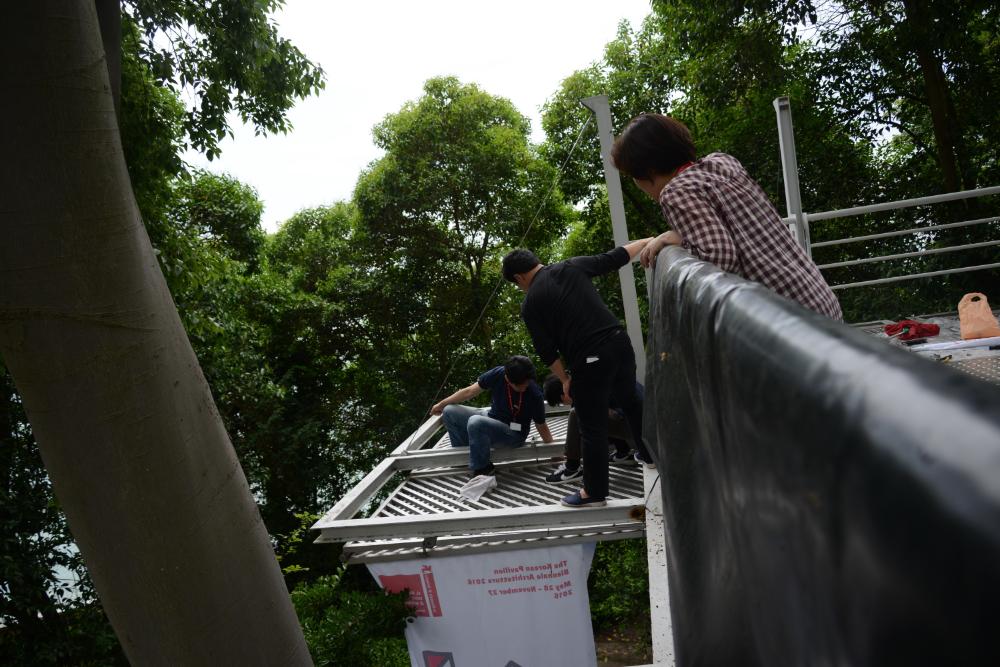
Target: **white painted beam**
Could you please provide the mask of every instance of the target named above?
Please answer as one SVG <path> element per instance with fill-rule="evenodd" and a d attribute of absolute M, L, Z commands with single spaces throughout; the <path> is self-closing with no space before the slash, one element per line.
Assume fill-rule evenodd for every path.
<path fill-rule="evenodd" d="M 482 535 L 449 537 L 441 538 L 431 547 L 425 550 L 421 549 L 423 540 L 407 540 L 403 542 L 352 542 L 344 546 L 342 557 L 349 564 L 406 560 L 418 558 L 473 554 L 602 541 L 613 541 L 643 537 L 645 532 L 640 523 L 630 527 L 596 527 L 583 531 L 576 527 L 527 531 L 511 533 L 493 533 Z M 369 545 L 366 549 L 360 545 Z"/>
<path fill-rule="evenodd" d="M 451 447 L 420 451 L 396 457 L 396 468 L 402 470 L 411 470 L 469 465 L 469 447 Z M 538 462 L 549 461 L 564 455 L 565 442 L 561 440 L 550 444 L 526 444 L 519 447 L 492 447 L 491 459 L 494 463 L 508 461 Z"/>
<path fill-rule="evenodd" d="M 347 520 L 366 504 L 373 495 L 386 483 L 396 470 L 394 458 L 388 458 L 379 463 L 362 481 L 353 488 L 311 528 L 315 530 L 323 523 L 335 520 Z"/>
<path fill-rule="evenodd" d="M 400 517 L 381 517 L 365 519 L 329 519 L 325 517 L 311 527 L 315 530 L 321 530 L 321 535 L 315 542 L 339 542 L 351 540 L 371 540 L 410 536 L 427 537 L 485 532 L 498 532 L 540 527 L 576 526 L 583 530 L 595 525 L 623 526 L 642 521 L 642 506 L 635 504 L 635 499 L 609 500 L 604 508 L 570 508 L 553 505 L 482 510 L 436 515 L 419 515 Z"/>
<path fill-rule="evenodd" d="M 662 493 L 659 475 L 655 469 L 644 469 L 644 492 L 647 499 L 645 516 L 646 524 L 647 552 L 653 658 L 657 665 L 667 665 L 673 667 L 675 659 L 670 606 L 666 543 L 662 505 Z"/>

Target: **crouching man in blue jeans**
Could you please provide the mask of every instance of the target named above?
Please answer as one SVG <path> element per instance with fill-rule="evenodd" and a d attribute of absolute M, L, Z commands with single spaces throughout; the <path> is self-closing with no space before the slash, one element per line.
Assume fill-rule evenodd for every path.
<path fill-rule="evenodd" d="M 477 381 L 442 400 L 432 407 L 431 414 L 442 416 L 453 446 L 468 446 L 470 450 L 470 467 L 474 475 L 491 475 L 495 472 L 491 459 L 491 446 L 517 447 L 523 444 L 529 432 L 532 420 L 543 441 L 547 443 L 553 442 L 553 437 L 545 421 L 545 410 L 542 392 L 534 380 L 535 372 L 533 364 L 526 356 L 513 356 L 502 366 L 498 366 L 482 374 Z M 478 396 L 484 389 L 491 392 L 491 406 L 487 408 L 476 408 L 458 404 Z"/>

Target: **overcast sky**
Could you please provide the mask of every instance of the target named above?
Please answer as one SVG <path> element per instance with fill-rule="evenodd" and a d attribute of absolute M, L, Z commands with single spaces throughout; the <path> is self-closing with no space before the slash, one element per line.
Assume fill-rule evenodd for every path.
<path fill-rule="evenodd" d="M 539 109 L 568 75 L 602 58 L 604 45 L 614 38 L 619 21 L 627 19 L 635 28 L 650 11 L 649 0 L 509 0 L 504 3 L 488 3 L 477 0 L 429 0 L 419 3 L 390 0 L 383 2 L 348 2 L 325 0 L 290 0 L 276 18 L 280 32 L 326 71 L 327 87 L 319 94 L 298 103 L 288 115 L 295 128 L 288 136 L 255 137 L 252 129 L 235 125 L 235 139 L 222 142 L 222 156 L 211 162 L 191 151 L 185 157 L 191 165 L 229 174 L 254 187 L 265 205 L 264 225 L 270 231 L 298 210 L 350 198 L 360 171 L 381 154 L 372 143 L 371 130 L 375 124 L 421 94 L 422 84 L 432 76 L 455 75 L 464 83 L 476 83 L 490 94 L 507 98 L 531 120 L 533 142 L 542 141 Z"/>

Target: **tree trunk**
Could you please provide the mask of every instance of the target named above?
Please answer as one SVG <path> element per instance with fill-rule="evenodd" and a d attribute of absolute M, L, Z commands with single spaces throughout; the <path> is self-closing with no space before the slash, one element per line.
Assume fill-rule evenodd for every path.
<path fill-rule="evenodd" d="M 0 89 L 5 90 L 0 177 L 0 351 L 21 396 L 51 480 L 105 609 L 129 660 L 135 664 L 193 665 L 240 664 L 282 665 L 309 664 L 310 658 L 260 516 L 197 361 L 184 332 L 136 208 L 122 153 L 94 1 L 58 2 L 52 0 L 9 4 L 1 31 Z"/>
<path fill-rule="evenodd" d="M 904 24 L 912 42 L 913 47 L 923 78 L 932 120 L 939 163 L 942 170 L 944 185 L 947 192 L 960 191 L 961 183 L 956 155 L 956 136 L 959 130 L 955 123 L 955 118 L 948 112 L 952 108 L 947 83 L 940 60 L 934 51 L 927 7 L 924 0 L 903 0 L 906 18 Z"/>
<path fill-rule="evenodd" d="M 121 14 L 120 0 L 95 0 L 95 4 L 109 78 L 115 112 L 116 116 L 120 116 L 121 69 Z"/>

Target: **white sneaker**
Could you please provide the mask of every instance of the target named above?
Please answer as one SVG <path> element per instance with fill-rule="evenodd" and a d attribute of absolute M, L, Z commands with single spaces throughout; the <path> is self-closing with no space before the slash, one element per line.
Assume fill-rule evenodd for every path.
<path fill-rule="evenodd" d="M 650 460 L 646 460 L 640 453 L 639 451 L 634 451 L 634 458 L 636 462 L 650 469 L 655 469 L 656 465 L 654 461 Z"/>

